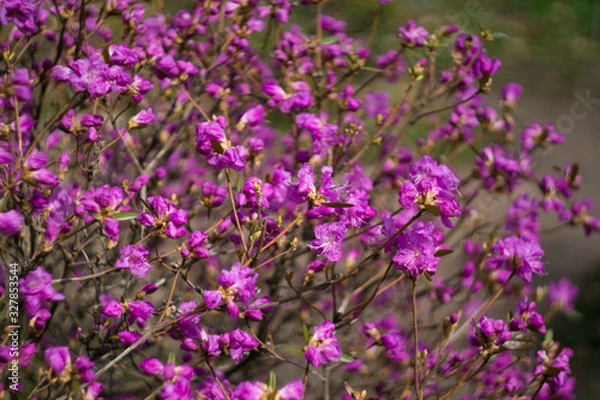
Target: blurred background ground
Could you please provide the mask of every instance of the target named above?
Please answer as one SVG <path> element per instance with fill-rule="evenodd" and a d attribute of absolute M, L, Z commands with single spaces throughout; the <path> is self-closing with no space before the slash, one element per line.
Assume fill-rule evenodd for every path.
<path fill-rule="evenodd" d="M 394 45 L 396 28 L 411 19 L 428 28 L 452 23 L 471 33 L 479 33 L 480 27 L 495 32 L 496 40 L 489 45 L 489 57 L 501 58 L 503 65 L 500 73 L 494 77 L 496 93 L 503 84 L 511 81 L 523 84 L 525 90 L 519 105 L 519 124 L 523 126 L 534 122 L 555 124 L 566 136 L 566 144 L 536 158 L 537 169 L 547 172 L 555 165 L 562 167 L 573 161 L 578 161 L 583 179 L 583 187 L 577 196 L 600 201 L 600 0 L 562 1 L 540 0 L 445 0 L 415 1 L 393 0 L 390 4 L 384 7 L 374 44 L 377 54 Z M 577 379 L 577 399 L 600 399 L 600 267 L 600 240 L 597 235 L 584 239 L 583 231 L 578 229 L 566 229 L 546 235 L 543 242 L 546 255 L 548 275 L 537 282 L 542 283 L 558 280 L 562 276 L 567 276 L 581 287 L 577 308 L 583 317 L 575 321 L 562 318 L 550 322 L 556 336 L 566 345 L 575 349 L 575 357 L 572 363 L 573 372 Z M 380 7 L 376 0 L 332 0 L 327 5 L 329 13 L 349 21 L 348 30 L 360 34 L 367 33 Z M 584 108 L 579 98 L 587 95 L 598 100 Z M 600 215 L 598 208 L 593 215 Z"/>

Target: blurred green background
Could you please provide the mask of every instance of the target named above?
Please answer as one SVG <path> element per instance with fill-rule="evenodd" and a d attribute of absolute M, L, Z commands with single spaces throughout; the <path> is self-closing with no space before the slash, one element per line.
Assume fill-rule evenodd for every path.
<path fill-rule="evenodd" d="M 374 18 L 379 14 L 381 19 L 373 43 L 374 52 L 378 54 L 397 46 L 395 30 L 411 18 L 430 30 L 445 24 L 455 24 L 465 31 L 477 34 L 481 28 L 494 32 L 495 40 L 488 45 L 488 56 L 502 59 L 502 69 L 494 78 L 494 88 L 489 101 L 493 105 L 502 85 L 510 81 L 521 83 L 525 89 L 517 114 L 520 128 L 534 122 L 555 124 L 566 136 L 566 144 L 536 158 L 536 170 L 548 174 L 554 165 L 562 167 L 576 160 L 580 164 L 583 181 L 582 190 L 576 195 L 580 198 L 591 198 L 600 203 L 600 59 L 600 0 L 563 1 L 541 0 L 447 0 L 413 1 L 395 0 L 381 8 L 376 0 L 330 0 L 325 7 L 325 12 L 337 18 L 348 21 L 348 33 L 353 36 L 367 36 Z M 548 275 L 535 283 L 542 284 L 567 276 L 581 287 L 577 309 L 583 316 L 579 319 L 556 318 L 550 324 L 556 338 L 576 351 L 571 367 L 577 380 L 577 399 L 600 399 L 600 288 L 600 240 L 597 235 L 585 238 L 581 229 L 568 229 L 552 233 L 544 238 Z M 552 227 L 556 220 L 552 216 L 545 224 Z M 313 15 L 303 15 L 302 19 L 313 21 Z M 580 98 L 592 97 L 583 105 Z"/>

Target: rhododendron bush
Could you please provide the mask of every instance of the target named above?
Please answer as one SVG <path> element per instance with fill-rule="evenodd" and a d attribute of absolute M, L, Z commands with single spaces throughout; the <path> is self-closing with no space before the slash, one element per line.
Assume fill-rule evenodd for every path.
<path fill-rule="evenodd" d="M 162 2 L 46 0 L 5 0 L 0 3 L 0 235 L 2 274 L 1 398 L 73 399 L 453 399 L 572 399 L 575 385 L 568 365 L 574 351 L 561 345 L 545 325 L 557 312 L 572 313 L 577 287 L 557 276 L 547 288 L 536 287 L 536 277 L 547 273 L 539 235 L 547 228 L 570 226 L 590 234 L 600 229 L 600 221 L 591 215 L 592 203 L 576 195 L 582 181 L 577 163 L 546 171 L 533 167 L 547 148 L 563 143 L 565 137 L 550 124 L 521 126 L 514 121 L 523 88 L 513 82 L 490 94 L 502 63 L 484 48 L 494 36 L 489 32 L 461 32 L 455 25 L 426 29 L 414 21 L 404 21 L 392 46 L 383 53 L 369 50 L 382 28 L 374 21 L 370 32 L 355 33 L 347 23 L 332 17 L 326 0 L 203 0 L 169 13 Z M 9 299 L 17 286 L 19 315 L 9 321 Z M 18 364 L 18 385 L 9 379 L 13 365 Z M 314 24 L 297 25 L 310 17 Z"/>

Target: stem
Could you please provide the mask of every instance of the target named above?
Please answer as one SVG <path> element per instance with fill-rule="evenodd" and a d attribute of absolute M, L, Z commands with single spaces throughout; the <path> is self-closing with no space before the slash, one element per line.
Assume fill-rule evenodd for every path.
<path fill-rule="evenodd" d="M 61 279 L 57 279 L 52 281 L 52 284 L 57 284 L 69 282 L 83 281 L 100 277 L 119 271 L 118 269 L 108 269 L 110 270 L 106 270 L 93 274 L 84 276 L 67 278 Z"/>
<path fill-rule="evenodd" d="M 308 380 L 308 375 L 310 371 L 310 364 L 307 360 L 304 376 L 303 379 L 303 383 L 304 393 L 306 393 L 306 391 Z"/>
<path fill-rule="evenodd" d="M 422 393 L 420 387 L 419 366 L 418 333 L 417 308 L 416 300 L 416 296 L 417 278 L 413 278 L 412 301 L 413 322 L 414 342 L 414 383 L 415 393 L 418 399 L 418 400 L 422 400 Z"/>
<path fill-rule="evenodd" d="M 322 7 L 323 3 L 321 0 L 317 5 L 317 18 L 316 25 L 317 23 L 316 29 L 317 33 L 316 64 L 316 68 L 320 71 L 322 64 L 322 54 L 321 50 L 322 32 Z"/>
<path fill-rule="evenodd" d="M 239 232 L 241 241 L 244 249 L 245 257 L 250 258 L 248 252 L 248 248 L 246 242 L 239 220 L 236 207 L 230 178 L 229 169 L 226 169 L 226 173 L 228 188 L 229 195 L 233 210 L 234 218 L 235 218 L 236 226 Z"/>
<path fill-rule="evenodd" d="M 206 360 L 206 363 L 210 370 L 214 378 L 222 392 L 226 399 L 226 400 L 230 400 L 230 398 L 227 392 L 223 386 L 216 373 L 214 369 L 208 360 Z"/>
<path fill-rule="evenodd" d="M 22 133 L 20 123 L 19 106 L 18 101 L 16 95 L 13 98 L 15 109 L 15 124 L 17 129 L 18 151 L 19 156 L 22 156 L 23 154 Z"/>

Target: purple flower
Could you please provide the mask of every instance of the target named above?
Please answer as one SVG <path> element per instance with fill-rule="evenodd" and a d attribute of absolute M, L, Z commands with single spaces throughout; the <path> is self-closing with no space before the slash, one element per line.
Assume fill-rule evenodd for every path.
<path fill-rule="evenodd" d="M 583 225 L 584 229 L 585 235 L 588 236 L 593 232 L 600 231 L 600 219 L 587 214 L 590 210 L 591 212 L 593 208 L 593 201 L 589 199 L 585 199 L 581 201 L 574 201 L 571 208 L 570 212 L 570 222 L 576 225 Z M 561 218 L 562 220 L 569 219 L 569 218 Z"/>
<path fill-rule="evenodd" d="M 284 400 L 302 400 L 304 393 L 304 387 L 301 380 L 294 380 L 289 383 L 279 390 L 277 394 L 279 399 Z"/>
<path fill-rule="evenodd" d="M 258 125 L 263 122 L 265 114 L 265 110 L 264 110 L 263 106 L 259 105 L 248 110 L 243 114 L 236 128 L 241 131 L 247 126 L 253 127 Z"/>
<path fill-rule="evenodd" d="M 141 327 L 145 327 L 147 320 L 151 317 L 154 310 L 154 306 L 150 303 L 146 301 L 134 301 L 127 304 L 127 308 L 129 312 L 127 319 L 128 323 L 132 325 L 135 321 Z"/>
<path fill-rule="evenodd" d="M 246 166 L 246 159 L 249 151 L 243 146 L 232 146 L 231 142 L 226 138 L 225 130 L 227 123 L 224 117 L 218 117 L 215 121 L 209 122 L 203 122 L 197 125 L 195 130 L 196 138 L 196 151 L 206 156 L 208 164 L 218 170 L 230 168 L 240 172 L 244 170 Z"/>
<path fill-rule="evenodd" d="M 556 283 L 553 282 L 548 285 L 547 304 L 551 309 L 569 312 L 574 310 L 574 302 L 578 295 L 579 291 L 578 287 L 573 284 L 568 278 L 563 277 Z"/>
<path fill-rule="evenodd" d="M 536 312 L 536 302 L 529 302 L 525 299 L 517 304 L 517 311 L 510 323 L 510 329 L 513 331 L 525 331 L 529 330 L 543 334 L 546 333 L 546 329 L 543 318 L 540 314 Z"/>
<path fill-rule="evenodd" d="M 436 231 L 433 223 L 425 223 L 421 221 L 417 221 L 411 226 L 401 235 L 396 239 L 396 245 L 397 251 L 392 259 L 394 263 L 395 268 L 405 272 L 412 277 L 417 277 L 425 273 L 433 276 L 436 272 L 436 267 L 440 260 L 435 254 L 438 249 L 439 242 L 438 241 L 439 233 Z"/>
<path fill-rule="evenodd" d="M 429 34 L 426 30 L 422 27 L 417 26 L 415 20 L 409 20 L 405 27 L 400 27 L 397 32 L 397 36 L 402 40 L 402 44 L 408 47 L 422 47 L 426 42 L 428 38 Z"/>
<path fill-rule="evenodd" d="M 233 399 L 256 400 L 271 398 L 279 400 L 303 400 L 304 387 L 301 380 L 294 380 L 279 390 L 277 390 L 268 386 L 264 383 L 256 381 L 252 382 L 240 382 L 234 392 Z"/>
<path fill-rule="evenodd" d="M 324 321 L 320 326 L 316 327 L 314 333 L 311 337 L 304 355 L 307 361 L 316 368 L 320 366 L 339 361 L 342 354 L 337 338 L 333 334 L 336 325 L 329 321 Z"/>
<path fill-rule="evenodd" d="M 512 273 L 513 271 L 527 283 L 531 283 L 532 274 L 542 275 L 544 271 L 544 265 L 541 259 L 544 253 L 540 246 L 537 242 L 514 236 L 508 236 L 492 246 L 492 255 L 488 260 L 488 265 L 490 269 L 495 270 L 503 267 Z"/>
<path fill-rule="evenodd" d="M 68 347 L 54 347 L 47 349 L 44 353 L 44 357 L 46 364 L 52 369 L 54 376 L 62 377 L 65 372 L 68 372 L 71 366 L 71 359 Z"/>
<path fill-rule="evenodd" d="M 128 130 L 145 127 L 155 122 L 156 118 L 153 112 L 152 108 L 148 108 L 141 111 L 134 116 L 129 119 L 127 126 Z"/>
<path fill-rule="evenodd" d="M 540 227 L 538 220 L 538 207 L 540 203 L 538 199 L 532 198 L 530 201 L 526 193 L 522 193 L 515 201 L 510 204 L 507 210 L 507 218 L 505 222 L 505 227 L 509 232 L 530 240 L 535 240 L 538 236 Z"/>
<path fill-rule="evenodd" d="M 520 137 L 522 143 L 523 151 L 530 152 L 536 147 L 540 147 L 544 148 L 551 144 L 562 144 L 565 140 L 563 135 L 555 131 L 553 124 L 548 124 L 541 126 L 538 124 L 533 124 L 524 129 Z"/>
<path fill-rule="evenodd" d="M 338 99 L 341 100 L 342 106 L 345 109 L 349 111 L 357 111 L 362 106 L 362 101 L 354 98 L 354 91 L 353 86 L 347 85 L 343 91 L 338 94 Z"/>
<path fill-rule="evenodd" d="M 7 212 L 0 212 L 0 235 L 5 236 L 14 236 L 19 234 L 20 230 L 24 223 L 23 217 L 19 211 L 15 210 L 12 210 Z"/>
<path fill-rule="evenodd" d="M 73 369 L 79 376 L 82 382 L 90 383 L 93 378 L 94 374 L 92 369 L 95 364 L 88 357 L 84 356 L 80 356 L 73 365 Z"/>
<path fill-rule="evenodd" d="M 121 205 L 126 195 L 120 187 L 112 187 L 108 185 L 103 186 L 98 188 L 93 188 L 82 194 L 79 201 L 80 205 L 76 210 L 79 216 L 81 215 L 86 211 L 93 214 L 101 220 L 105 216 L 116 212 Z"/>
<path fill-rule="evenodd" d="M 128 347 L 132 345 L 138 341 L 142 336 L 143 335 L 137 332 L 121 331 L 122 332 L 118 332 L 119 343 L 124 347 Z"/>
<path fill-rule="evenodd" d="M 391 111 L 389 104 L 390 102 L 390 97 L 389 93 L 385 92 L 370 92 L 365 95 L 365 115 L 370 118 L 378 118 L 379 115 L 383 121 L 388 118 Z"/>
<path fill-rule="evenodd" d="M 439 164 L 429 156 L 424 156 L 410 167 L 409 175 L 409 179 L 403 183 L 399 194 L 399 203 L 404 207 L 408 209 L 412 208 L 415 203 L 422 209 L 430 211 L 435 215 L 439 215 L 443 224 L 447 227 L 452 228 L 453 226 L 449 219 L 451 217 L 456 217 L 461 215 L 461 210 L 456 198 L 456 192 L 458 191 L 459 181 L 452 171 L 444 164 Z"/>
<path fill-rule="evenodd" d="M 155 376 L 159 375 L 162 371 L 164 367 L 162 363 L 158 359 L 152 358 L 148 358 L 150 359 L 146 359 L 139 364 L 139 367 L 144 374 L 151 376 Z"/>
<path fill-rule="evenodd" d="M 109 61 L 117 65 L 129 68 L 133 67 L 136 63 L 140 61 L 140 56 L 137 51 L 130 49 L 125 45 L 110 45 L 108 48 Z"/>
<path fill-rule="evenodd" d="M 81 390 L 82 394 L 84 400 L 94 400 L 98 398 L 101 394 L 102 390 L 102 384 L 98 382 L 91 382 L 87 388 L 86 392 L 84 393 L 83 394 L 83 389 Z"/>
<path fill-rule="evenodd" d="M 0 165 L 6 165 L 11 164 L 15 161 L 16 157 L 5 147 L 7 146 L 0 146 Z"/>
<path fill-rule="evenodd" d="M 548 380 L 548 385 L 550 389 L 551 393 L 556 393 L 567 383 L 567 377 L 571 372 L 569 362 L 570 364 L 570 359 L 573 355 L 573 351 L 569 348 L 562 349 L 557 343 L 555 343 L 549 351 L 543 350 L 539 350 L 536 354 L 535 358 L 538 364 L 534 369 L 534 376 L 538 376 L 545 375 Z"/>
<path fill-rule="evenodd" d="M 523 89 L 521 85 L 512 82 L 505 85 L 502 89 L 501 96 L 500 95 L 501 104 L 505 107 L 509 109 L 513 109 L 515 107 L 516 103 L 519 99 L 523 91 Z"/>
<path fill-rule="evenodd" d="M 29 324 L 30 329 L 38 333 L 42 333 L 45 328 L 47 323 L 50 319 L 52 315 L 49 310 L 43 309 L 39 309 L 30 321 Z"/>
<path fill-rule="evenodd" d="M 237 364 L 241 361 L 245 355 L 259 347 L 259 342 L 254 339 L 251 335 L 244 332 L 239 329 L 234 330 L 234 331 L 221 335 L 219 339 L 219 345 L 228 352 L 232 360 Z"/>
<path fill-rule="evenodd" d="M 120 318 L 121 314 L 122 314 L 123 308 L 121 304 L 118 301 L 114 300 L 110 300 L 103 305 L 102 311 L 102 315 L 108 318 Z"/>
<path fill-rule="evenodd" d="M 233 319 L 237 319 L 239 315 L 239 308 L 234 300 L 239 300 L 247 309 L 249 302 L 255 298 L 258 292 L 255 285 L 258 278 L 258 274 L 248 267 L 240 267 L 240 263 L 236 263 L 232 267 L 230 271 L 224 269 L 216 281 L 219 286 L 219 290 L 205 291 L 203 293 L 207 308 L 214 309 L 221 305 L 223 299 L 226 303 L 228 313 Z"/>
<path fill-rule="evenodd" d="M 209 251 L 203 246 L 205 243 L 208 236 L 204 233 L 200 231 L 194 231 L 186 240 L 186 249 L 193 252 L 198 258 L 202 259 L 206 259 L 209 255 Z"/>
<path fill-rule="evenodd" d="M 265 83 L 262 88 L 263 92 L 272 99 L 274 106 L 278 106 L 282 113 L 288 114 L 295 110 L 299 110 L 314 106 L 314 100 L 311 93 L 311 89 L 305 81 L 297 81 L 290 84 L 290 93 L 287 92 L 275 82 L 271 81 Z"/>
<path fill-rule="evenodd" d="M 382 70 L 389 82 L 395 82 L 401 74 L 402 75 L 406 70 L 406 66 L 399 52 L 393 50 L 389 50 L 388 52 L 376 58 L 375 63 L 376 67 Z M 388 113 L 384 112 L 378 112 L 385 118 L 387 118 Z M 386 92 L 382 92 L 382 96 L 384 93 L 388 96 L 390 95 Z M 387 100 L 385 103 L 387 108 Z"/>
<path fill-rule="evenodd" d="M 472 322 L 474 329 L 469 338 L 470 343 L 481 350 L 486 349 L 494 349 L 501 346 L 513 336 L 508 330 L 504 321 L 491 319 L 484 316 L 483 315 L 477 323 Z"/>
<path fill-rule="evenodd" d="M 288 192 L 288 198 L 293 201 L 300 204 L 304 202 L 308 199 L 315 198 L 317 193 L 316 185 L 316 181 L 313 170 L 308 163 L 307 163 L 302 166 L 298 172 L 298 180 L 296 181 L 289 180 L 290 188 Z"/>
<path fill-rule="evenodd" d="M 182 237 L 188 232 L 184 226 L 188 222 L 188 210 L 177 209 L 171 201 L 167 200 L 160 196 L 150 196 L 147 200 L 148 204 L 152 207 L 152 213 L 148 212 L 141 214 L 138 218 L 138 222 L 143 225 L 149 227 L 154 227 L 164 232 L 166 236 L 173 239 Z"/>
<path fill-rule="evenodd" d="M 409 353 L 407 352 L 407 348 L 408 342 L 404 336 L 399 332 L 392 332 L 381 335 L 380 341 L 385 350 L 385 354 L 390 361 L 398 363 L 403 363 L 410 359 Z"/>
<path fill-rule="evenodd" d="M 314 228 L 315 238 L 309 245 L 310 249 L 319 255 L 323 255 L 329 262 L 339 262 L 342 258 L 342 244 L 347 232 L 347 228 L 344 223 L 338 222 L 332 222 L 319 225 Z"/>
<path fill-rule="evenodd" d="M 129 244 L 120 249 L 120 257 L 115 264 L 115 269 L 128 269 L 136 278 L 143 278 L 148 274 L 151 269 L 151 265 L 148 262 L 147 258 L 149 251 L 142 248 L 141 244 L 136 246 Z"/>
<path fill-rule="evenodd" d="M 506 188 L 510 191 L 514 190 L 519 184 L 521 175 L 529 176 L 531 167 L 531 159 L 529 155 L 524 153 L 519 156 L 519 158 L 515 158 L 505 150 L 502 146 L 497 145 L 493 145 L 484 148 L 480 151 L 480 155 L 476 158 L 475 165 L 475 170 L 478 174 L 479 178 L 483 179 L 486 188 L 491 189 L 493 188 L 500 191 Z"/>
<path fill-rule="evenodd" d="M 59 82 L 67 83 L 77 92 L 81 92 L 86 91 L 92 100 L 103 96 L 109 93 L 112 87 L 110 80 L 111 77 L 108 65 L 104 61 L 101 53 L 92 52 L 87 58 L 83 58 L 76 61 L 69 61 L 68 66 L 56 66 L 53 68 L 50 77 Z"/>
<path fill-rule="evenodd" d="M 46 167 L 48 162 L 48 157 L 46 153 L 40 152 L 33 153 L 25 160 L 24 167 L 24 172 L 23 179 L 29 182 L 30 181 L 36 182 L 42 185 L 53 187 L 57 186 L 59 183 L 58 177 L 50 172 Z"/>
<path fill-rule="evenodd" d="M 45 271 L 43 267 L 40 266 L 26 276 L 25 278 L 20 280 L 21 295 L 23 296 L 25 307 L 29 315 L 35 315 L 42 305 L 43 301 L 57 302 L 65 299 L 64 295 L 54 289 L 52 285 L 52 276 Z"/>

